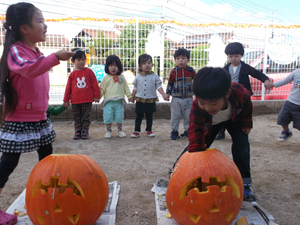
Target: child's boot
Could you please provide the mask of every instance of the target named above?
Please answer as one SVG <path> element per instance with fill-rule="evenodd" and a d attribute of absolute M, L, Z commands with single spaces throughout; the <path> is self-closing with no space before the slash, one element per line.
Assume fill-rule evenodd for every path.
<path fill-rule="evenodd" d="M 75 139 L 76 140 L 81 138 L 81 131 L 79 130 L 77 130 L 74 135 L 73 139 Z"/>
<path fill-rule="evenodd" d="M 81 138 L 84 139 L 89 139 L 89 134 L 87 130 L 83 130 L 82 135 L 81 133 Z"/>
<path fill-rule="evenodd" d="M 173 130 L 171 133 L 170 139 L 175 140 L 179 139 L 180 138 L 179 134 L 177 130 Z"/>

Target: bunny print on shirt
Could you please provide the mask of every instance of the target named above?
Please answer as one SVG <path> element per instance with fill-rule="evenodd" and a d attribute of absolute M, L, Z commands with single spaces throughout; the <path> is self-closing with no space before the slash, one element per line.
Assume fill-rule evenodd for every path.
<path fill-rule="evenodd" d="M 85 77 L 81 77 L 83 78 L 81 79 L 77 77 L 77 87 L 80 88 L 85 88 L 86 86 Z"/>

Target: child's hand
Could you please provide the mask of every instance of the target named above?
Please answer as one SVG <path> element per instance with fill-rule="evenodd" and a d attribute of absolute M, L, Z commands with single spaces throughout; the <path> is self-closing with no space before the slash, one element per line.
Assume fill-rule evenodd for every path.
<path fill-rule="evenodd" d="M 96 102 L 99 102 L 100 100 L 100 98 L 94 98 L 95 103 Z"/>
<path fill-rule="evenodd" d="M 134 97 L 132 97 L 128 99 L 128 101 L 134 103 Z"/>
<path fill-rule="evenodd" d="M 270 89 L 274 87 L 273 83 L 269 80 L 266 80 L 264 83 L 264 85 L 266 89 Z"/>
<path fill-rule="evenodd" d="M 63 105 L 65 108 L 68 108 L 70 104 L 69 102 L 64 102 Z"/>
<path fill-rule="evenodd" d="M 164 94 L 163 97 L 163 98 L 165 101 L 169 101 L 169 95 L 168 94 Z"/>
<path fill-rule="evenodd" d="M 242 128 L 242 131 L 247 135 L 250 133 L 251 129 L 252 128 Z"/>
<path fill-rule="evenodd" d="M 65 50 L 60 50 L 55 53 L 55 54 L 58 60 L 65 61 L 67 60 L 75 54 L 74 52 L 70 52 Z"/>

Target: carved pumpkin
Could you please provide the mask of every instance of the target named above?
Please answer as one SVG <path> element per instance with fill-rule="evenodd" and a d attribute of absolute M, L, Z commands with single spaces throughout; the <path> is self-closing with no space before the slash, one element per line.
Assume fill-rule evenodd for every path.
<path fill-rule="evenodd" d="M 26 189 L 26 203 L 27 213 L 33 224 L 38 225 L 90 225 L 94 224 L 103 212 L 108 201 L 109 189 L 107 179 L 104 173 L 95 161 L 86 155 L 57 155 L 53 154 L 46 157 L 38 163 L 33 169 L 28 179 Z"/>
<path fill-rule="evenodd" d="M 220 225 L 227 224 L 231 224 L 238 214 L 242 204 L 243 198 L 243 182 L 239 171 L 233 161 L 224 154 L 216 149 L 211 148 L 201 152 L 184 153 L 178 161 L 171 176 L 166 193 L 166 201 L 169 211 L 176 222 L 181 225 L 192 225 L 199 224 L 203 225 L 210 224 L 216 224 Z"/>

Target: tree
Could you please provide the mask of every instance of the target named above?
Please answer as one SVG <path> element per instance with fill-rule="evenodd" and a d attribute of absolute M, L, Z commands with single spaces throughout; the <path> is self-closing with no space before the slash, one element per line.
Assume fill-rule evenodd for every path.
<path fill-rule="evenodd" d="M 96 41 L 95 39 L 93 45 L 94 46 L 97 59 L 90 60 L 95 64 L 105 64 L 105 60 L 110 53 L 112 52 L 112 48 L 114 47 L 115 43 L 114 39 L 106 37 L 103 31 L 99 30 L 98 33 Z"/>
<path fill-rule="evenodd" d="M 200 45 L 195 48 L 191 50 L 190 55 L 190 60 L 189 65 L 194 68 L 195 71 L 197 71 L 203 67 L 207 65 L 208 57 L 208 53 L 209 52 L 205 51 L 208 47 L 207 45 Z"/>
<path fill-rule="evenodd" d="M 136 24 L 131 24 L 124 27 L 119 37 L 120 59 L 121 57 L 124 69 L 125 70 L 134 70 L 136 67 L 136 57 L 138 57 L 140 55 L 145 53 L 145 43 L 147 42 L 147 38 L 149 33 L 153 28 L 153 24 L 139 24 L 138 27 L 138 46 L 136 46 Z M 136 48 L 138 48 L 138 52 L 138 56 L 136 55 Z"/>

